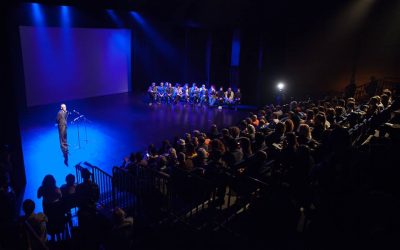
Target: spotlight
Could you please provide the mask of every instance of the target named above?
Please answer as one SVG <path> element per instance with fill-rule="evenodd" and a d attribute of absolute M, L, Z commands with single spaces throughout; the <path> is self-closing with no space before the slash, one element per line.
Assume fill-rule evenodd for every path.
<path fill-rule="evenodd" d="M 280 81 L 277 85 L 278 90 L 281 91 L 285 88 L 285 84 L 281 82 Z"/>

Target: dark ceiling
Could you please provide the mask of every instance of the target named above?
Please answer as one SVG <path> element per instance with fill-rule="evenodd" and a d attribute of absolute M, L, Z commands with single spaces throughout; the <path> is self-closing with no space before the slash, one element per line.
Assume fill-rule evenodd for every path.
<path fill-rule="evenodd" d="M 51 5 L 68 5 L 81 8 L 97 10 L 99 9 L 132 10 L 157 18 L 161 21 L 175 24 L 217 28 L 230 27 L 236 27 L 242 25 L 262 26 L 265 25 L 279 25 L 293 21 L 296 22 L 316 22 L 321 17 L 327 15 L 349 1 L 341 0 L 307 1 L 289 0 L 274 0 L 276 1 L 262 0 L 98 0 L 94 1 L 84 0 L 40 0 L 35 2 Z M 24 2 L 33 2 L 31 1 L 21 1 Z"/>

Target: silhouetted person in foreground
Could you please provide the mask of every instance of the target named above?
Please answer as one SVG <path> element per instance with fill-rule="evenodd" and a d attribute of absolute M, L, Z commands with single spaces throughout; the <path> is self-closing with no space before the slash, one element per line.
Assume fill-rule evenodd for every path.
<path fill-rule="evenodd" d="M 121 249 L 119 250 L 128 249 L 132 249 L 133 245 L 133 225 L 134 221 L 132 217 L 127 217 L 125 212 L 121 208 L 117 208 L 114 209 L 112 217 L 113 221 L 113 226 L 111 232 L 109 236 L 109 240 L 107 249 Z"/>
<path fill-rule="evenodd" d="M 14 225 L 16 221 L 16 196 L 14 192 L 9 185 L 9 176 L 4 172 L 0 172 L 0 249 L 6 248 L 4 249 L 10 248 L 15 241 L 13 239 L 15 236 L 15 230 Z"/>
<path fill-rule="evenodd" d="M 371 76 L 370 81 L 367 85 L 366 88 L 366 92 L 369 98 L 370 97 L 371 97 L 375 95 L 377 90 L 378 84 L 378 80 L 373 76 Z"/>
<path fill-rule="evenodd" d="M 49 235 L 51 235 L 53 241 L 58 237 L 60 237 L 63 232 L 65 220 L 65 216 L 61 200 L 62 194 L 60 189 L 56 185 L 56 181 L 53 175 L 46 175 L 42 182 L 42 186 L 38 188 L 37 197 L 39 198 L 43 198 L 43 210 L 48 218 L 48 223 L 47 227 Z"/>
<path fill-rule="evenodd" d="M 98 222 L 97 208 L 97 204 L 100 195 L 99 186 L 91 181 L 91 174 L 89 170 L 85 168 L 81 170 L 81 174 L 83 182 L 77 185 L 76 190 L 76 195 L 78 211 L 78 215 L 79 227 L 81 235 L 82 244 L 89 248 L 95 248 L 96 244 L 93 242 L 98 242 L 99 239 L 96 239 L 96 235 Z"/>
<path fill-rule="evenodd" d="M 71 208 L 76 207 L 76 198 L 75 193 L 76 195 L 76 189 L 75 176 L 69 173 L 66 177 L 66 184 L 61 185 L 62 199 L 63 208 L 65 211 L 66 217 L 66 221 L 67 221 L 70 228 L 72 228 L 73 227 L 72 220 Z"/>
<path fill-rule="evenodd" d="M 346 86 L 345 91 L 345 97 L 348 98 L 354 97 L 356 90 L 357 87 L 354 81 L 351 82 Z"/>
<path fill-rule="evenodd" d="M 47 231 L 46 227 L 47 219 L 46 215 L 42 213 L 34 213 L 35 208 L 35 204 L 32 200 L 28 199 L 23 202 L 23 207 L 24 215 L 20 219 L 20 240 L 19 244 L 22 249 L 48 249 L 47 244 Z"/>

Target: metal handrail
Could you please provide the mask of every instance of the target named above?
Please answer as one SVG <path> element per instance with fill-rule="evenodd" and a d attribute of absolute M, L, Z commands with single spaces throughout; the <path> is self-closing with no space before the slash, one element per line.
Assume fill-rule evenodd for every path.
<path fill-rule="evenodd" d="M 94 183 L 98 185 L 100 193 L 100 195 L 98 203 L 103 207 L 107 208 L 111 208 L 115 207 L 115 199 L 113 190 L 112 185 L 112 176 L 104 171 L 98 167 L 93 165 L 88 162 L 84 162 L 85 167 L 82 166 L 81 163 L 75 165 L 76 173 L 76 179 L 78 183 L 82 183 L 83 179 L 81 175 L 81 171 L 86 168 L 90 171 L 91 175 L 91 179 Z"/>

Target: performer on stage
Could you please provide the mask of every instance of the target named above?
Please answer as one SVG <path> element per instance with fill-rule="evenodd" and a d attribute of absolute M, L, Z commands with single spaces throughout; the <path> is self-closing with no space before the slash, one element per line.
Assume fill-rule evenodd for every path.
<path fill-rule="evenodd" d="M 184 86 L 183 90 L 183 94 L 184 102 L 188 103 L 190 99 L 190 90 L 188 85 L 187 82 Z"/>
<path fill-rule="evenodd" d="M 191 103 L 194 104 L 198 104 L 200 99 L 200 91 L 198 87 L 196 85 L 193 90 L 193 87 L 191 90 Z"/>
<path fill-rule="evenodd" d="M 157 88 L 157 96 L 158 102 L 159 104 L 165 100 L 165 90 L 164 83 L 162 82 L 160 82 L 160 84 Z"/>
<path fill-rule="evenodd" d="M 238 88 L 236 92 L 234 94 L 234 99 L 235 99 L 234 103 L 237 105 L 241 104 L 241 98 L 242 96 L 240 88 Z"/>
<path fill-rule="evenodd" d="M 208 105 L 208 90 L 205 85 L 206 84 L 203 84 L 199 91 L 200 91 L 200 103 L 201 105 L 205 104 Z"/>
<path fill-rule="evenodd" d="M 155 103 L 156 103 L 157 99 L 157 87 L 155 82 L 153 82 L 151 86 L 148 88 L 148 92 L 150 99 L 150 104 Z"/>
<path fill-rule="evenodd" d="M 214 85 L 211 85 L 209 92 L 208 90 L 209 96 L 209 106 L 214 106 L 215 103 L 217 98 L 217 92 Z"/>
<path fill-rule="evenodd" d="M 225 93 L 222 86 L 221 86 L 219 90 L 218 92 L 217 90 L 217 98 L 216 102 L 218 106 L 220 106 L 224 104 Z"/>
<path fill-rule="evenodd" d="M 183 96 L 183 89 L 178 83 L 175 91 L 174 99 L 174 103 L 176 104 L 179 103 L 181 99 Z"/>
<path fill-rule="evenodd" d="M 224 92 L 225 98 L 225 103 L 229 105 L 233 103 L 234 101 L 234 93 L 230 87 L 229 87 L 225 93 Z"/>
<path fill-rule="evenodd" d="M 61 104 L 60 108 L 61 108 L 57 115 L 56 122 L 57 122 L 59 135 L 60 145 L 64 158 L 64 162 L 68 167 L 68 153 L 67 134 L 67 120 L 69 112 L 68 113 L 67 108 L 65 104 Z"/>
<path fill-rule="evenodd" d="M 172 85 L 172 83 L 168 83 L 167 81 L 165 90 L 166 96 L 166 103 L 168 104 L 172 103 L 173 99 L 173 95 L 174 89 Z"/>

